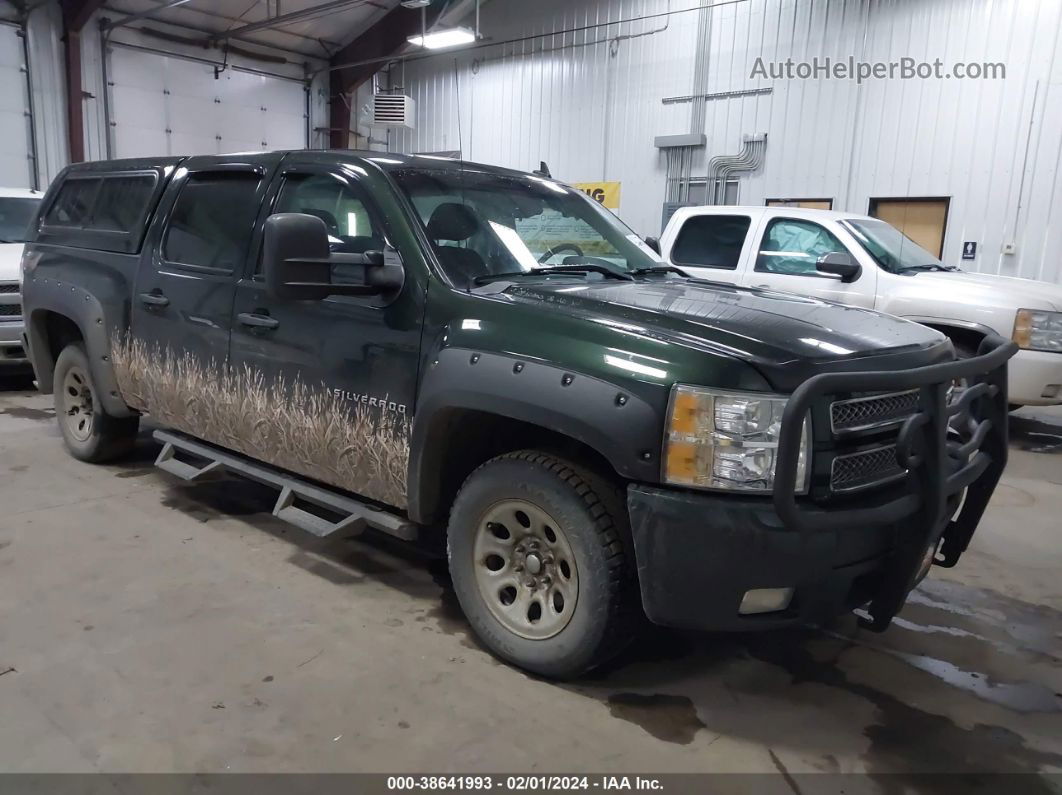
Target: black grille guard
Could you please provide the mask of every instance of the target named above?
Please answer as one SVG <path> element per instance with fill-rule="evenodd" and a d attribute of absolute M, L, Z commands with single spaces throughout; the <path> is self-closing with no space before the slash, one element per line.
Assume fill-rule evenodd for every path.
<path fill-rule="evenodd" d="M 802 533 L 893 524 L 903 520 L 904 527 L 877 591 L 867 608 L 873 620 L 862 622 L 876 631 L 885 629 L 916 583 L 928 544 L 938 544 L 934 564 L 953 567 L 967 547 L 1007 462 L 1008 440 L 1007 362 L 1019 349 L 1014 343 L 991 334 L 982 341 L 976 357 L 906 370 L 817 374 L 799 386 L 788 400 L 781 423 L 773 500 L 776 511 L 787 529 Z M 843 393 L 903 390 L 918 388 L 918 410 L 899 427 L 895 452 L 900 466 L 908 471 L 903 496 L 874 501 L 870 498 L 860 507 L 817 505 L 808 499 L 797 499 L 797 469 L 804 419 L 816 402 Z M 947 395 L 949 386 L 961 378 L 968 384 L 949 404 Z M 966 495 L 956 513 L 954 497 L 966 488 Z"/>

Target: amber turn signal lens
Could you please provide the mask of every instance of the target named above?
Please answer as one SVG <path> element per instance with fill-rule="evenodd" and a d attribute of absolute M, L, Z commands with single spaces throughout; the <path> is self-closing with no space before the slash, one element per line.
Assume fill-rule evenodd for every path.
<path fill-rule="evenodd" d="M 674 397 L 672 404 L 672 412 L 670 430 L 676 434 L 695 434 L 700 401 L 697 395 L 687 392 L 677 392 Z"/>
<path fill-rule="evenodd" d="M 1020 347 L 1024 349 L 1030 347 L 1031 337 L 1033 326 L 1031 312 L 1026 309 L 1022 309 L 1017 312 L 1012 337 L 1013 341 Z"/>
<path fill-rule="evenodd" d="M 697 458 L 697 445 L 693 443 L 672 441 L 667 445 L 666 466 L 665 477 L 667 481 L 680 484 L 693 484 L 697 482 L 698 473 Z"/>

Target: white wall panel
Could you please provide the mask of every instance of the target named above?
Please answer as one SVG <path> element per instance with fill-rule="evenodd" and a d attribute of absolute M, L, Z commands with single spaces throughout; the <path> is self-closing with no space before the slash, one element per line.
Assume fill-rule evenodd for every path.
<path fill-rule="evenodd" d="M 33 170 L 31 138 L 28 112 L 29 106 L 22 41 L 18 27 L 0 22 L 0 186 L 13 187 L 30 187 L 33 183 Z"/>
<path fill-rule="evenodd" d="M 708 101 L 704 131 L 709 141 L 693 171 L 704 175 L 709 157 L 738 152 L 743 134 L 768 133 L 766 160 L 760 172 L 741 175 L 740 201 L 751 204 L 784 197 L 832 197 L 836 208 L 865 213 L 873 196 L 949 196 L 951 202 L 944 257 L 957 263 L 963 240 L 979 242 L 978 260 L 961 264 L 975 270 L 1062 281 L 1062 192 L 1059 175 L 1062 132 L 1062 6 L 1058 0 L 742 0 L 711 10 L 708 92 L 769 88 L 772 93 Z M 691 94 L 699 0 L 493 0 L 483 6 L 482 31 L 494 42 L 546 33 L 547 37 L 410 61 L 394 75 L 417 100 L 417 129 L 390 137 L 395 151 L 463 150 L 465 157 L 529 170 L 545 159 L 557 177 L 570 181 L 617 180 L 623 182 L 620 215 L 643 234 L 657 233 L 665 187 L 664 159 L 653 146 L 653 136 L 689 132 L 691 104 L 663 105 L 663 98 Z M 767 80 L 749 77 L 756 57 L 779 61 L 826 57 L 888 62 L 906 56 L 928 61 L 997 61 L 1006 64 L 1007 80 L 818 80 Z M 622 24 L 618 21 L 669 10 L 687 12 Z M 589 31 L 559 32 L 605 22 L 615 23 Z M 1017 246 L 1014 256 L 1002 253 L 1008 242 Z"/>

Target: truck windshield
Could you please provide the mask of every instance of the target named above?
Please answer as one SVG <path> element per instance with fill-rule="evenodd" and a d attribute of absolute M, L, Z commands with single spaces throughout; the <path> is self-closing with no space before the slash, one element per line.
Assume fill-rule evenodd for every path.
<path fill-rule="evenodd" d="M 851 219 L 841 222 L 880 267 L 892 273 L 901 273 L 909 271 L 936 270 L 947 271 L 960 270 L 952 266 L 946 266 L 938 258 L 916 243 L 890 224 L 879 220 Z"/>
<path fill-rule="evenodd" d="M 579 191 L 550 179 L 532 176 L 502 174 L 470 168 L 459 170 L 409 168 L 390 171 L 392 177 L 412 203 L 441 264 L 454 284 L 464 287 L 497 276 L 561 275 L 570 278 L 602 278 L 659 265 L 657 256 L 610 212 Z"/>
<path fill-rule="evenodd" d="M 22 243 L 27 241 L 30 226 L 39 204 L 39 199 L 31 198 L 0 197 L 0 243 Z"/>

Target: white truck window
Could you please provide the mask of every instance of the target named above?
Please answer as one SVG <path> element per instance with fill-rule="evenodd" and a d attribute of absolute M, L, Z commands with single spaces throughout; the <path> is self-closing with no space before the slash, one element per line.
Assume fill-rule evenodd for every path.
<path fill-rule="evenodd" d="M 711 214 L 693 216 L 687 219 L 679 231 L 671 252 L 671 258 L 676 264 L 734 270 L 738 267 L 741 253 L 751 222 L 750 216 L 736 215 L 719 215 Z"/>
<path fill-rule="evenodd" d="M 819 275 L 815 265 L 820 257 L 830 252 L 847 252 L 846 247 L 827 229 L 816 223 L 796 219 L 776 218 L 769 223 L 762 239 L 755 266 L 755 271 L 791 275 Z"/>

